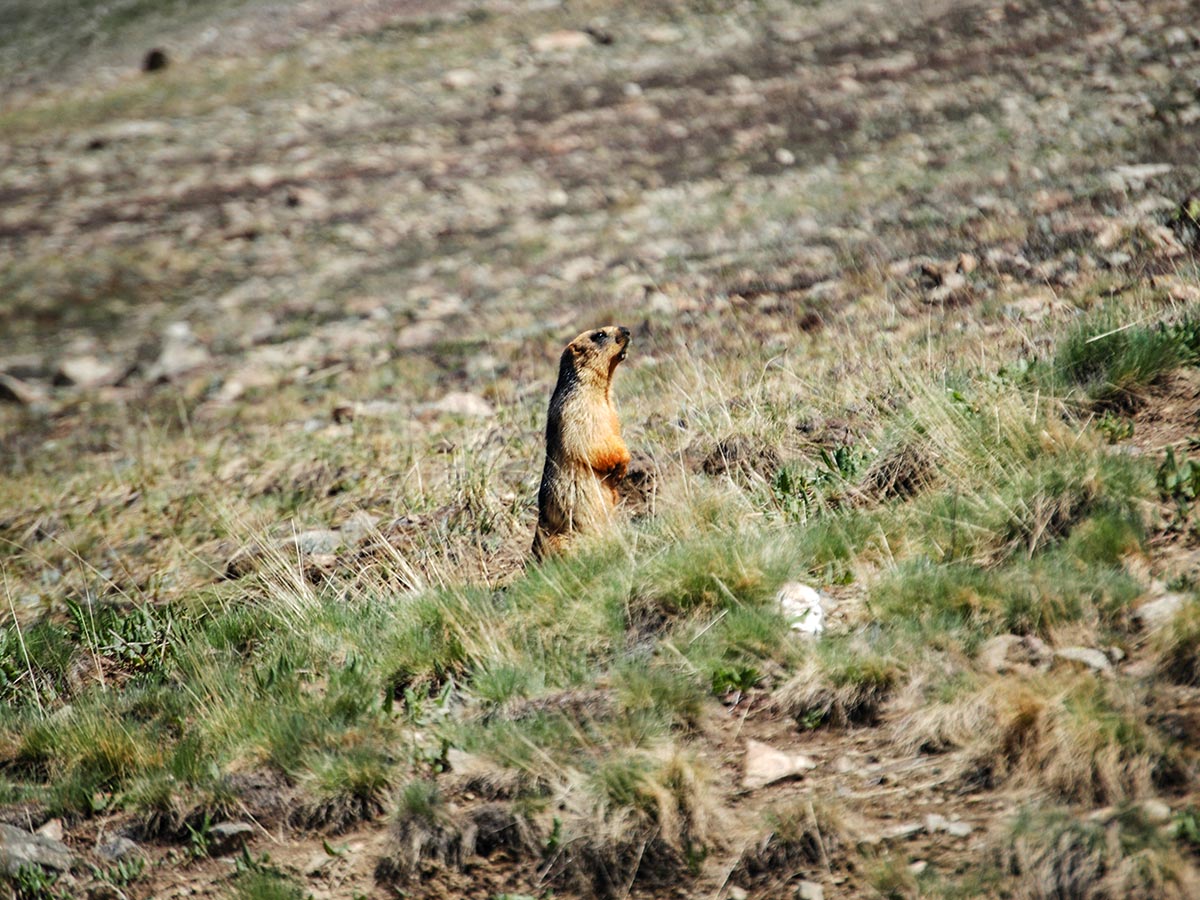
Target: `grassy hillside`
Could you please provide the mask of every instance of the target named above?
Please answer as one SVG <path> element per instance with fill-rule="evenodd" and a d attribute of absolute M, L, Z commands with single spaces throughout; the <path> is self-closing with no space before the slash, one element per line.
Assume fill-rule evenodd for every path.
<path fill-rule="evenodd" d="M 1196 501 L 1200 485 L 1200 166 L 1194 154 L 1200 39 L 1189 4 L 596 3 L 111 6 L 90 13 L 122 20 L 89 51 L 75 11 L 56 22 L 23 7 L 0 49 L 81 46 L 65 69 L 47 55 L 0 104 L 0 746 L 0 822 L 58 833 L 77 856 L 69 874 L 27 867 L 8 875 L 12 896 L 453 897 L 1191 897 L 1200 889 L 1200 606 Z M 528 566 L 546 404 L 563 344 L 582 329 L 611 322 L 635 333 L 614 389 L 635 460 L 619 527 L 565 558 Z M 797 580 L 824 593 L 828 630 L 813 640 L 794 632 L 775 594 Z M 755 782 L 762 743 L 785 755 L 792 778 Z M 168 49 L 167 69 L 141 73 L 142 43 Z"/>

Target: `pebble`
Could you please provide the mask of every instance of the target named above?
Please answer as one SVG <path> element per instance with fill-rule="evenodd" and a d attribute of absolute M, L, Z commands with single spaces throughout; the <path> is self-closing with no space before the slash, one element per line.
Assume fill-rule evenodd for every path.
<path fill-rule="evenodd" d="M 824 900 L 824 890 L 822 885 L 813 881 L 804 880 L 799 883 L 796 890 L 795 897 L 799 900 Z"/>

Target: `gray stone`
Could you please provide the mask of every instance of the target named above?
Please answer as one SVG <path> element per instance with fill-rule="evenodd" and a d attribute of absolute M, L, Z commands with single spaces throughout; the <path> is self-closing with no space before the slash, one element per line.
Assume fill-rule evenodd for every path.
<path fill-rule="evenodd" d="M 297 550 L 303 554 L 326 554 L 335 553 L 344 543 L 344 539 L 340 531 L 333 529 L 311 529 L 285 539 L 281 543 L 281 547 L 284 551 L 291 550 Z"/>
<path fill-rule="evenodd" d="M 1078 647 L 1071 647 L 1055 650 L 1055 658 L 1081 664 L 1101 673 L 1108 674 L 1114 670 L 1112 664 L 1104 652 L 1094 648 Z"/>
<path fill-rule="evenodd" d="M 800 882 L 797 887 L 795 895 L 798 900 L 824 900 L 824 890 L 822 885 L 815 882 L 805 880 Z"/>
<path fill-rule="evenodd" d="M 22 866 L 34 865 L 62 872 L 69 870 L 73 862 L 73 854 L 62 842 L 40 834 L 33 834 L 7 824 L 0 823 L 0 871 L 14 877 Z"/>
<path fill-rule="evenodd" d="M 253 831 L 252 826 L 246 823 L 223 822 L 211 827 L 208 833 L 209 851 L 211 855 L 219 856 L 238 851 L 247 844 Z"/>
<path fill-rule="evenodd" d="M 140 846 L 132 840 L 123 836 L 116 836 L 96 846 L 96 854 L 105 860 L 118 861 L 142 854 Z"/>

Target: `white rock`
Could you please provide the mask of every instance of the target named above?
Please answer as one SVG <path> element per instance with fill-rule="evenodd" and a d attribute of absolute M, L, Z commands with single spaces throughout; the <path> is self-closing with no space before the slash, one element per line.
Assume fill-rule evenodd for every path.
<path fill-rule="evenodd" d="M 791 151 L 785 148 L 780 148 L 775 151 L 774 158 L 780 165 L 791 166 L 796 162 L 795 154 Z"/>
<path fill-rule="evenodd" d="M 1153 824 L 1163 824 L 1171 820 L 1172 816 L 1172 811 L 1170 806 L 1160 799 L 1155 798 L 1151 798 L 1141 802 L 1140 807 L 1147 821 Z"/>
<path fill-rule="evenodd" d="M 1111 185 L 1119 189 L 1141 189 L 1147 181 L 1153 178 L 1170 173 L 1173 169 L 1173 165 L 1148 163 L 1146 164 L 1122 165 L 1114 168 L 1108 179 Z"/>
<path fill-rule="evenodd" d="M 799 900 L 824 900 L 824 890 L 821 884 L 815 882 L 804 880 L 799 883 L 796 890 L 795 897 Z"/>
<path fill-rule="evenodd" d="M 1082 664 L 1098 672 L 1107 674 L 1113 671 L 1112 663 L 1103 652 L 1095 648 L 1077 647 L 1069 647 L 1054 651 L 1056 658 Z"/>
<path fill-rule="evenodd" d="M 748 740 L 744 763 L 743 785 L 744 790 L 754 790 L 784 779 L 797 776 L 816 767 L 816 763 L 810 757 L 800 754 L 793 754 L 778 750 L 758 741 Z"/>
<path fill-rule="evenodd" d="M 817 637 L 825 630 L 825 614 L 820 594 L 812 588 L 799 582 L 788 582 L 781 587 L 777 595 L 776 600 L 793 631 Z"/>
<path fill-rule="evenodd" d="M 530 42 L 534 50 L 540 53 L 571 52 L 590 45 L 593 40 L 586 32 L 574 30 L 560 30 L 539 35 Z"/>
<path fill-rule="evenodd" d="M 121 367 L 114 363 L 103 361 L 92 354 L 64 359 L 60 364 L 55 377 L 56 383 L 88 388 L 116 383 L 122 373 Z"/>
<path fill-rule="evenodd" d="M 458 68 L 449 70 L 443 74 L 441 81 L 446 88 L 453 90 L 460 90 L 473 86 L 477 81 L 477 76 L 475 72 L 469 69 Z"/>
<path fill-rule="evenodd" d="M 1154 630 L 1170 623 L 1187 602 L 1186 595 L 1175 593 L 1169 593 L 1155 600 L 1142 605 L 1134 610 L 1133 617 L 1144 630 Z"/>
<path fill-rule="evenodd" d="M 648 42 L 656 44 L 669 44 L 679 42 L 683 37 L 683 32 L 674 26 L 666 25 L 653 26 L 644 30 L 643 35 Z"/>

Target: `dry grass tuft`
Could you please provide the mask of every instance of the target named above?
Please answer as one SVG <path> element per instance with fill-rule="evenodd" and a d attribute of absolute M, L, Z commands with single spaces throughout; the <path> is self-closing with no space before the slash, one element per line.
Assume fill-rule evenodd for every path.
<path fill-rule="evenodd" d="M 781 874 L 801 869 L 819 868 L 828 871 L 844 865 L 853 847 L 852 828 L 843 810 L 810 797 L 769 809 L 765 816 L 765 828 L 752 845 L 743 850 L 732 872 L 733 877 L 741 876 L 753 882 L 777 877 Z"/>
<path fill-rule="evenodd" d="M 1009 894 L 1015 900 L 1122 900 L 1137 897 L 1176 900 L 1198 896 L 1200 885 L 1195 869 L 1186 862 L 1164 828 L 1149 821 L 1141 809 L 1133 805 L 1104 816 L 1080 820 L 1068 811 L 1023 813 L 994 852 L 1008 876 Z"/>
<path fill-rule="evenodd" d="M 885 702 L 890 698 L 900 679 L 901 671 L 897 664 L 887 656 L 875 653 L 865 646 L 854 646 L 850 651 L 830 651 L 823 656 L 810 659 L 785 683 L 774 694 L 774 705 L 806 726 L 822 724 L 843 727 L 876 723 Z"/>
<path fill-rule="evenodd" d="M 954 699 L 930 705 L 899 720 L 894 728 L 901 746 L 909 750 L 958 751 L 962 777 L 970 784 L 989 787 L 1004 783 L 1034 788 L 1062 802 L 1117 803 L 1151 795 L 1180 776 L 1179 752 L 1146 722 L 1144 696 L 1134 687 L 1085 673 L 1069 676 L 1057 673 L 1026 678 L 1011 676 L 993 679 L 976 690 L 961 691 Z"/>

